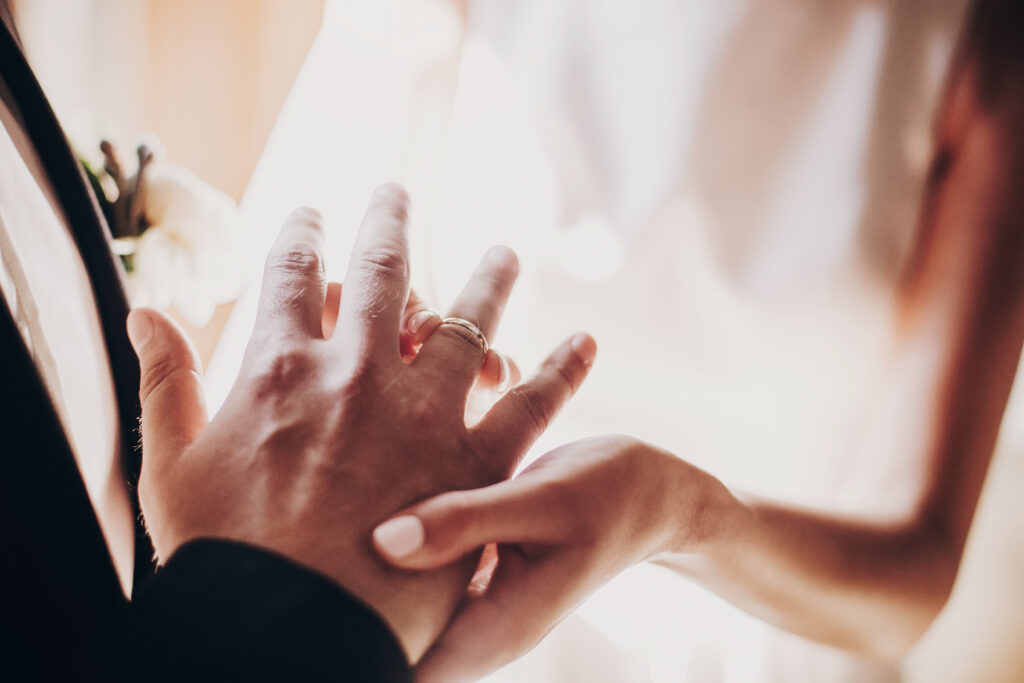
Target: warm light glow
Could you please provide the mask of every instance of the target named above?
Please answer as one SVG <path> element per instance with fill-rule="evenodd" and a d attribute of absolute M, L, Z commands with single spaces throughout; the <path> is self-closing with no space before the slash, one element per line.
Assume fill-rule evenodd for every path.
<path fill-rule="evenodd" d="M 251 238 L 253 281 L 232 319 L 207 379 L 211 406 L 219 406 L 237 370 L 240 351 L 253 323 L 259 259 L 289 209 L 306 202 L 324 211 L 329 224 L 328 274 L 339 279 L 366 199 L 375 185 L 393 178 L 408 184 L 412 197 L 413 281 L 419 292 L 439 306 L 449 303 L 487 245 L 507 243 L 521 255 L 522 274 L 495 343 L 529 369 L 559 340 L 580 329 L 592 332 L 600 348 L 596 366 L 583 391 L 534 450 L 533 457 L 566 440 L 613 431 L 635 434 L 667 448 L 742 489 L 822 506 L 857 497 L 836 484 L 885 340 L 890 281 L 861 249 L 868 160 L 887 14 L 877 3 L 858 7 L 836 35 L 787 26 L 784 18 L 774 27 L 795 42 L 786 62 L 796 73 L 762 63 L 715 71 L 742 49 L 732 42 L 749 3 L 639 3 L 629 8 L 636 25 L 620 25 L 621 3 L 533 3 L 519 15 L 526 27 L 507 21 L 508 6 L 475 2 L 464 47 L 458 18 L 444 1 L 334 0 L 241 205 Z M 774 630 L 661 569 L 647 566 L 628 571 L 592 598 L 531 655 L 488 680 L 749 681 L 760 679 L 779 637 Z M 937 91 L 949 45 L 933 41 L 914 131 L 927 124 L 928 105 Z M 736 112 L 744 93 L 717 100 L 715 76 L 743 81 L 754 68 L 766 99 Z M 704 146 L 704 136 L 731 130 L 769 138 L 762 145 L 731 150 Z M 910 138 L 911 173 L 920 173 L 921 140 Z M 740 164 L 724 185 L 715 184 L 724 163 Z M 811 93 L 790 108 L 791 85 Z M 807 645 L 807 657 L 833 657 Z M 775 147 L 774 134 L 791 136 Z"/>

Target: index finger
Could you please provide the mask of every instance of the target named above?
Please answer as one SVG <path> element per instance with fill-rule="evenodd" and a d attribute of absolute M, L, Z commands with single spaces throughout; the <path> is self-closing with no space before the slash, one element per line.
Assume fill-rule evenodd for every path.
<path fill-rule="evenodd" d="M 375 355 L 386 354 L 391 357 L 398 357 L 399 328 L 409 289 L 408 247 L 406 233 L 409 200 L 405 190 L 395 184 L 385 184 L 378 188 L 371 198 L 355 242 L 344 284 L 335 338 Z"/>

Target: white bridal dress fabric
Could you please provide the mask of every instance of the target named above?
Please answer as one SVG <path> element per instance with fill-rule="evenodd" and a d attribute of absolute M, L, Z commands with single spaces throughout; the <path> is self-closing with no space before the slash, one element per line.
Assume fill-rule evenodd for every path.
<path fill-rule="evenodd" d="M 211 406 L 218 406 L 238 369 L 236 359 L 253 322 L 259 256 L 292 206 L 305 202 L 321 208 L 329 220 L 328 272 L 339 279 L 365 202 L 375 184 L 397 178 L 412 190 L 413 284 L 438 305 L 449 303 L 488 244 L 507 243 L 521 254 L 522 275 L 495 343 L 528 369 L 565 336 L 581 328 L 595 335 L 600 349 L 593 376 L 533 454 L 567 440 L 598 433 L 626 432 L 659 444 L 745 490 L 831 508 L 858 509 L 859 491 L 877 486 L 884 472 L 858 472 L 850 457 L 860 415 L 878 378 L 880 353 L 886 339 L 888 298 L 910 237 L 929 148 L 930 117 L 963 14 L 965 0 L 631 0 L 472 0 L 465 28 L 449 3 L 438 0 L 331 0 L 322 28 L 252 180 L 241 209 L 253 249 L 253 282 L 239 304 L 208 374 Z M 496 681 L 889 681 L 898 673 L 783 635 L 661 569 L 638 566 L 598 593 L 528 657 L 494 676 Z"/>

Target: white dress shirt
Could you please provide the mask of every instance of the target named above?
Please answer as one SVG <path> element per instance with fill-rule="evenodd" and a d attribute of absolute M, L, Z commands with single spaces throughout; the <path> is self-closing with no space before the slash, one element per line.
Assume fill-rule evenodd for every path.
<path fill-rule="evenodd" d="M 133 562 L 133 513 L 120 462 L 118 418 L 112 375 L 96 304 L 85 267 L 37 153 L 21 123 L 21 117 L 4 82 L 0 79 L 0 280 L 0 288 L 52 398 L 77 462 L 125 592 L 130 591 Z"/>

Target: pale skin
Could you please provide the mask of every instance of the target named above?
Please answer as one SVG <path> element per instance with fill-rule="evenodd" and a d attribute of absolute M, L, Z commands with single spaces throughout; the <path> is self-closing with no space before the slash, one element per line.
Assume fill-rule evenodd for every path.
<path fill-rule="evenodd" d="M 934 159 L 919 221 L 917 243 L 897 288 L 897 335 L 892 350 L 893 397 L 920 397 L 902 413 L 923 436 L 901 474 L 903 510 L 861 517 L 805 509 L 735 493 L 705 471 L 632 437 L 610 436 L 573 443 L 548 453 L 515 479 L 480 489 L 443 494 L 402 511 L 423 526 L 423 544 L 399 553 L 378 542 L 378 552 L 397 566 L 420 570 L 440 567 L 486 545 L 497 548 L 497 567 L 486 588 L 478 581 L 448 628 L 417 669 L 421 681 L 475 680 L 526 652 L 582 600 L 617 572 L 644 560 L 653 560 L 701 583 L 752 614 L 799 635 L 881 660 L 896 661 L 921 635 L 949 599 L 1024 342 L 1024 142 L 1019 138 L 1024 114 L 1024 89 L 1015 84 L 1024 65 L 1024 55 L 1011 35 L 1021 24 L 1022 12 L 1003 0 L 983 0 L 955 63 L 937 120 Z"/>
<path fill-rule="evenodd" d="M 426 307 L 409 293 L 406 232 L 407 198 L 402 189 L 390 184 L 374 193 L 356 242 L 343 290 L 324 281 L 321 255 L 325 232 L 322 218 L 314 210 L 300 209 L 288 219 L 267 259 L 257 321 L 238 378 L 222 409 L 209 421 L 203 403 L 199 361 L 193 347 L 169 318 L 153 310 L 135 310 L 128 319 L 129 333 L 140 359 L 144 461 L 139 488 L 141 505 L 159 560 L 166 561 L 181 545 L 198 538 L 231 539 L 274 551 L 330 577 L 378 611 L 396 634 L 411 662 L 416 662 L 447 624 L 478 562 L 472 554 L 433 572 L 411 573 L 389 567 L 371 550 L 370 533 L 381 521 L 410 504 L 443 491 L 487 485 L 509 477 L 519 459 L 585 377 L 596 351 L 593 340 L 579 333 L 558 346 L 533 378 L 500 397 L 478 423 L 466 426 L 465 399 L 476 381 L 487 387 L 516 379 L 514 370 L 500 360 L 486 360 L 481 345 L 431 312 L 414 333 L 405 322 Z M 468 319 L 492 336 L 519 267 L 512 251 L 499 247 L 488 252 L 447 315 Z"/>

